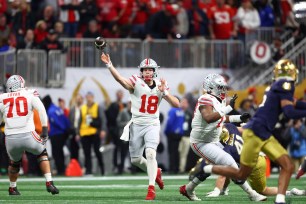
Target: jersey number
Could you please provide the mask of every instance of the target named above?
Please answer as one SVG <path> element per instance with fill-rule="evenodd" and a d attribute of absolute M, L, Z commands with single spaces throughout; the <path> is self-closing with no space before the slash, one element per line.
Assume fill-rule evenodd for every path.
<path fill-rule="evenodd" d="M 241 154 L 242 149 L 243 145 L 242 147 L 243 143 L 243 140 L 241 136 L 237 135 L 236 134 L 236 138 L 234 144 L 239 155 Z"/>
<path fill-rule="evenodd" d="M 149 96 L 147 100 L 147 95 L 142 95 L 141 98 L 141 108 L 138 110 L 142 113 L 145 113 L 146 112 L 150 114 L 155 114 L 157 110 L 158 106 L 158 97 L 156 96 Z"/>
<path fill-rule="evenodd" d="M 16 99 L 14 98 L 7 98 L 3 100 L 4 105 L 8 103 L 9 103 L 9 109 L 6 117 L 8 118 L 12 118 L 13 116 L 13 109 L 15 105 L 16 107 L 16 112 L 18 116 L 26 116 L 28 114 L 28 110 L 27 99 L 24 97 L 17 97 Z M 22 107 L 23 105 L 23 110 L 21 110 L 21 105 Z M 21 104 L 22 102 L 22 105 Z"/>

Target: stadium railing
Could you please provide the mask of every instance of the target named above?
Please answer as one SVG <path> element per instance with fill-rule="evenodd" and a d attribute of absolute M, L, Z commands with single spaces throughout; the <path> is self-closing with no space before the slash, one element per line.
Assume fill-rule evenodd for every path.
<path fill-rule="evenodd" d="M 6 81 L 7 74 L 11 74 L 14 73 L 15 69 L 16 59 L 15 51 L 16 52 L 15 48 L 10 48 L 8 51 L 4 52 L 0 52 L 0 85 L 4 84 Z"/>
<path fill-rule="evenodd" d="M 105 52 L 110 53 L 112 60 L 116 67 L 136 67 L 144 57 L 150 57 L 157 60 L 158 63 L 164 67 L 186 68 L 191 67 L 203 67 L 218 68 L 223 67 L 234 68 L 238 68 L 244 65 L 245 52 L 243 43 L 238 40 L 234 40 L 220 41 L 216 40 L 212 41 L 208 40 L 174 40 L 170 42 L 166 40 L 155 40 L 152 42 L 143 41 L 136 39 L 106 39 L 108 44 Z M 104 66 L 100 59 L 101 51 L 94 48 L 94 39 L 86 39 L 64 38 L 61 41 L 67 49 L 67 66 L 84 68 L 89 67 L 100 67 Z"/>
<path fill-rule="evenodd" d="M 58 50 L 52 50 L 50 51 L 49 51 L 48 55 L 47 74 L 48 72 L 47 79 L 47 85 L 53 87 L 61 87 L 64 85 L 66 73 L 65 71 L 66 65 L 66 54 L 62 53 L 62 51 Z"/>

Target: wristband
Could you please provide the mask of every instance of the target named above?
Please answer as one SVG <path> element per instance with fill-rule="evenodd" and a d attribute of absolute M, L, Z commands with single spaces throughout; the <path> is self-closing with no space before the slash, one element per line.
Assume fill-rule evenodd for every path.
<path fill-rule="evenodd" d="M 164 96 L 165 96 L 169 95 L 169 91 L 168 90 L 164 90 L 163 95 Z"/>
<path fill-rule="evenodd" d="M 229 118 L 229 122 L 233 123 L 234 122 L 242 122 L 240 117 L 242 116 L 240 115 L 230 115 Z"/>
<path fill-rule="evenodd" d="M 233 109 L 230 105 L 226 105 L 228 106 L 224 107 L 217 111 L 220 115 L 222 118 L 224 116 L 233 110 Z"/>
<path fill-rule="evenodd" d="M 108 68 L 111 68 L 113 66 L 111 60 L 110 62 L 106 64 L 107 69 Z"/>

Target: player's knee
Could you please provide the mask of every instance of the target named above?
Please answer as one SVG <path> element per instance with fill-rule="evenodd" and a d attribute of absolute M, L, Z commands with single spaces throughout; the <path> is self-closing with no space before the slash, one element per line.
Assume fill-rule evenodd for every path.
<path fill-rule="evenodd" d="M 232 179 L 233 182 L 238 185 L 243 185 L 244 184 L 246 180 L 234 179 Z"/>
<path fill-rule="evenodd" d="M 42 153 L 39 155 L 37 155 L 37 162 L 40 163 L 44 161 L 49 161 L 48 154 L 45 148 Z"/>
<path fill-rule="evenodd" d="M 19 172 L 21 164 L 21 160 L 16 162 L 14 161 L 10 161 L 9 166 L 9 173 L 14 174 L 20 173 Z"/>
<path fill-rule="evenodd" d="M 156 151 L 154 149 L 150 148 L 146 148 L 146 156 L 147 160 L 155 160 L 156 158 Z"/>
<path fill-rule="evenodd" d="M 132 164 L 137 166 L 138 165 L 141 163 L 141 157 L 133 157 L 132 156 L 131 161 Z"/>

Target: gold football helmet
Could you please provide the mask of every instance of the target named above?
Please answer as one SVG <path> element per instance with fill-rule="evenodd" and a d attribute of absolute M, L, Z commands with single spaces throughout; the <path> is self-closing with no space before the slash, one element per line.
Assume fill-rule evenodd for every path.
<path fill-rule="evenodd" d="M 283 60 L 279 60 L 275 66 L 273 72 L 273 79 L 276 80 L 280 78 L 286 78 L 290 80 L 292 80 L 296 82 L 298 81 L 298 70 L 296 66 L 291 60 L 287 59 L 281 59 Z"/>
<path fill-rule="evenodd" d="M 219 137 L 220 141 L 221 142 L 222 142 L 228 145 L 232 145 L 233 141 L 233 136 L 235 135 L 231 134 L 233 135 L 230 135 L 228 130 L 226 130 L 228 129 L 224 127 L 223 126 L 222 131 Z"/>

